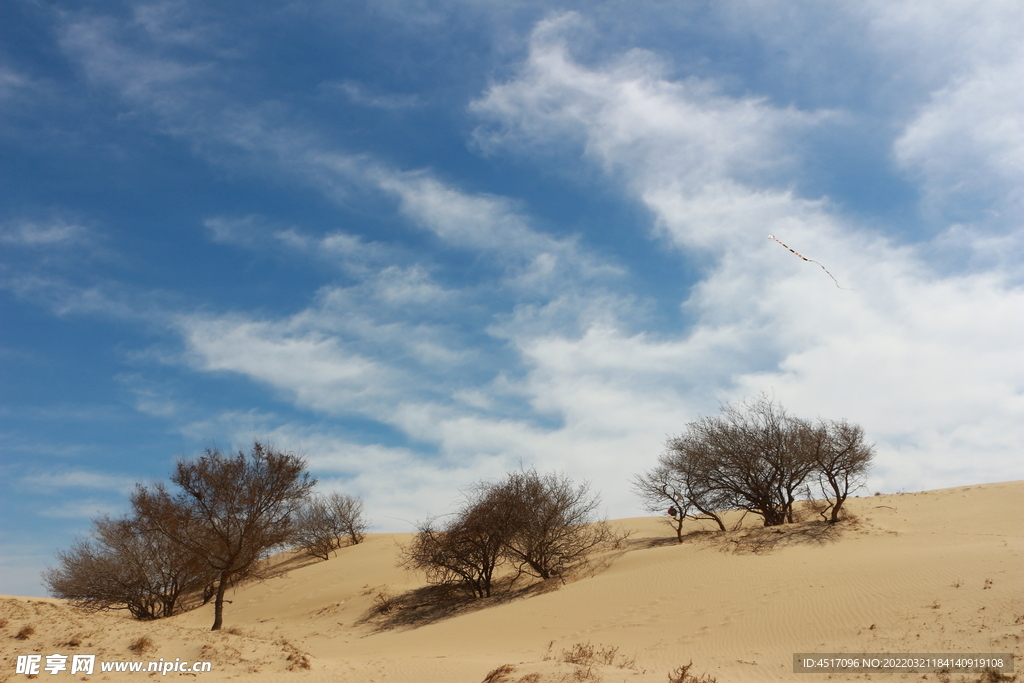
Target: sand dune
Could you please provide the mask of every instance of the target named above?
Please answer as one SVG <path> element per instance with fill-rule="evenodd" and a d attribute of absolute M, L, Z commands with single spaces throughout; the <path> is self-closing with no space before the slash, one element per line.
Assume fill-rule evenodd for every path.
<path fill-rule="evenodd" d="M 511 668 L 492 681 L 667 681 L 666 672 L 693 660 L 692 673 L 713 675 L 721 683 L 830 680 L 828 674 L 793 674 L 793 652 L 1015 653 L 1019 669 L 1024 626 L 1024 482 L 1011 482 L 854 499 L 847 504 L 858 520 L 832 528 L 810 523 L 776 530 L 750 527 L 728 534 L 696 534 L 678 546 L 669 528 L 653 517 L 615 522 L 636 531 L 624 547 L 601 556 L 590 571 L 561 586 L 536 587 L 525 596 L 487 601 L 453 615 L 439 616 L 429 604 L 381 614 L 374 608 L 379 595 L 402 596 L 423 587 L 423 577 L 395 567 L 399 544 L 409 541 L 408 534 L 373 534 L 325 563 L 291 555 L 277 558 L 291 567 L 285 575 L 231 590 L 223 632 L 211 633 L 212 605 L 158 622 L 139 623 L 117 613 L 87 614 L 57 600 L 10 597 L 0 598 L 1 681 L 25 678 L 14 673 L 17 654 L 96 654 L 107 660 L 209 660 L 213 671 L 188 675 L 204 680 L 478 683 L 503 664 Z M 836 680 L 941 680 L 937 674 L 835 674 Z M 139 679 L 150 673 L 96 673 L 81 680 Z M 588 665 L 562 661 L 580 646 L 594 650 Z M 141 653 L 128 647 L 144 635 L 153 645 Z M 22 641 L 14 636 L 27 625 L 35 631 Z"/>

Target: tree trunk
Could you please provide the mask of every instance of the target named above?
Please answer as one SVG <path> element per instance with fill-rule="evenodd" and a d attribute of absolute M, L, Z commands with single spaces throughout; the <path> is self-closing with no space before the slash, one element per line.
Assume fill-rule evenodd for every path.
<path fill-rule="evenodd" d="M 217 631 L 221 629 L 223 620 L 223 608 L 224 598 L 228 581 L 228 571 L 222 571 L 219 579 L 215 601 L 215 619 L 211 631 Z"/>
<path fill-rule="evenodd" d="M 834 506 L 832 507 L 831 516 L 829 523 L 832 524 L 838 523 L 840 510 L 846 499 L 846 495 L 841 497 L 837 494 L 836 502 Z"/>

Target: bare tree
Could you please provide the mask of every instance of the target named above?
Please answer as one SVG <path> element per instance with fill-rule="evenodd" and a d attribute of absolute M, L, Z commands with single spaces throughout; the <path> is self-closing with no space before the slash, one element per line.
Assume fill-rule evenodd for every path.
<path fill-rule="evenodd" d="M 497 483 L 487 483 L 479 485 L 489 503 L 501 506 L 511 514 L 511 531 L 504 543 L 504 555 L 520 571 L 545 579 L 564 575 L 587 560 L 592 553 L 602 546 L 621 540 L 604 520 L 598 518 L 599 496 L 590 494 L 588 482 L 576 485 L 565 475 L 550 473 L 541 475 L 533 468 L 507 473 L 505 479 Z"/>
<path fill-rule="evenodd" d="M 669 446 L 659 458 L 659 463 L 654 469 L 634 477 L 633 490 L 644 502 L 644 508 L 652 512 L 665 512 L 669 515 L 666 521 L 674 529 L 679 543 L 683 541 L 683 527 L 686 519 L 714 521 L 720 530 L 725 531 L 726 527 L 720 513 L 734 506 L 730 492 L 712 488 L 706 475 L 702 470 L 710 461 L 695 443 L 687 444 L 683 442 L 684 437 L 678 437 L 669 440 Z"/>
<path fill-rule="evenodd" d="M 146 530 L 135 518 L 113 519 L 103 516 L 93 520 L 92 539 L 78 539 L 69 551 L 56 553 L 60 567 L 44 570 L 43 579 L 50 593 L 56 597 L 72 600 L 81 607 L 97 610 L 126 609 L 137 619 L 153 619 L 171 616 L 182 607 L 182 599 L 189 594 L 200 591 L 212 578 L 206 563 L 158 533 Z"/>
<path fill-rule="evenodd" d="M 425 571 L 430 582 L 436 585 L 462 585 L 478 598 L 490 597 L 492 590 L 495 570 L 503 562 L 505 544 L 510 533 L 511 512 L 477 490 L 467 495 L 462 507 L 441 524 L 436 517 L 418 525 L 418 532 L 412 543 L 403 549 L 401 566 Z"/>
<path fill-rule="evenodd" d="M 633 489 L 644 502 L 644 508 L 651 512 L 667 513 L 666 523 L 673 527 L 679 543 L 683 543 L 683 523 L 689 515 L 692 504 L 685 494 L 685 485 L 678 473 L 666 464 L 660 464 L 648 472 L 634 476 Z"/>
<path fill-rule="evenodd" d="M 363 502 L 358 498 L 345 494 L 333 492 L 331 494 L 314 496 L 297 512 L 295 523 L 295 543 L 310 555 L 327 560 L 331 553 L 342 547 L 345 538 L 352 546 L 362 541 L 369 524 L 363 513 Z"/>
<path fill-rule="evenodd" d="M 823 517 L 830 511 L 827 521 L 833 524 L 838 522 L 842 507 L 851 493 L 862 487 L 874 456 L 874 446 L 865 442 L 863 430 L 860 426 L 841 421 L 819 421 L 812 433 L 813 456 L 819 487 L 828 505 L 821 513 Z"/>
<path fill-rule="evenodd" d="M 510 472 L 500 482 L 481 482 L 470 489 L 459 509 L 443 521 L 433 518 L 419 525 L 415 540 L 404 549 L 401 564 L 407 568 L 425 571 L 431 583 L 463 585 L 477 597 L 490 597 L 496 570 L 504 563 L 511 563 L 519 574 L 526 573 L 544 579 L 562 576 L 588 559 L 599 547 L 620 541 L 628 534 L 616 534 L 606 522 L 597 518 L 599 497 L 590 493 L 588 484 L 575 485 L 567 476 L 552 474 L 541 475 L 533 469 Z"/>
<path fill-rule="evenodd" d="M 280 452 L 256 441 L 248 456 L 240 450 L 233 458 L 211 448 L 196 461 L 179 461 L 170 480 L 182 490 L 172 495 L 161 482 L 151 489 L 139 485 L 131 499 L 134 510 L 147 529 L 159 532 L 179 547 L 205 560 L 208 566 L 217 576 L 213 631 L 222 627 L 224 597 L 227 586 L 251 574 L 270 551 L 292 541 L 294 534 L 293 518 L 315 482 L 306 470 L 304 459 L 294 454 Z"/>
<path fill-rule="evenodd" d="M 726 529 L 718 512 L 727 509 L 738 508 L 762 516 L 765 527 L 794 522 L 794 505 L 801 492 L 807 490 L 807 481 L 816 477 L 832 511 L 831 523 L 837 521 L 840 509 L 850 493 L 862 484 L 873 455 L 873 448 L 865 443 L 862 429 L 845 421 L 819 421 L 816 425 L 790 415 L 772 399 L 763 394 L 752 401 L 725 406 L 717 416 L 701 418 L 688 424 L 684 434 L 670 438 L 656 468 L 635 478 L 634 488 L 650 510 L 663 509 L 666 503 L 681 515 L 672 521 L 678 537 L 681 541 L 683 517 L 703 516 L 716 521 L 720 529 Z"/>
<path fill-rule="evenodd" d="M 806 443 L 806 423 L 788 416 L 782 407 L 763 394 L 758 399 L 738 405 L 725 406 L 719 416 L 701 418 L 689 424 L 686 434 L 669 440 L 668 447 L 686 462 L 704 489 L 722 495 L 740 508 L 761 516 L 766 527 L 793 521 L 793 506 L 801 486 L 815 465 L 808 453 Z"/>
<path fill-rule="evenodd" d="M 370 524 L 369 520 L 365 517 L 363 501 L 356 497 L 335 492 L 328 495 L 328 506 L 332 516 L 336 520 L 343 534 L 348 537 L 350 544 L 354 545 L 361 543 Z"/>

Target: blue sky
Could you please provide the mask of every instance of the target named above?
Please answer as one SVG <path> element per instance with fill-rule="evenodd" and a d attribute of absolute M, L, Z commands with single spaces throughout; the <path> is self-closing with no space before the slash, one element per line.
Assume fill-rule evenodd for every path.
<path fill-rule="evenodd" d="M 796 415 L 858 421 L 878 450 L 868 491 L 916 490 L 1023 478 L 1024 148 L 1024 11 L 1018 2 L 590 2 L 199 1 L 101 2 L 11 0 L 0 5 L 0 362 L 2 366 L 0 593 L 43 595 L 38 572 L 100 512 L 121 513 L 134 482 L 167 478 L 175 460 L 213 446 L 244 449 L 255 437 L 306 455 L 323 488 L 362 496 L 376 531 L 410 531 L 415 520 L 447 510 L 462 487 L 523 464 L 591 481 L 611 518 L 643 515 L 627 480 L 655 463 L 666 437 L 726 403 L 769 392 Z M 844 288 L 771 241 L 769 233 L 826 266 Z"/>

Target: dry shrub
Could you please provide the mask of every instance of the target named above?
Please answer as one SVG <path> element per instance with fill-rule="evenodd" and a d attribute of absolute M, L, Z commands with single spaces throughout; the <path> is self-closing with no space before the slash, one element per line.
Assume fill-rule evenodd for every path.
<path fill-rule="evenodd" d="M 577 681 L 597 681 L 601 680 L 599 675 L 594 670 L 592 665 L 577 665 L 574 670 L 573 679 Z"/>
<path fill-rule="evenodd" d="M 129 646 L 129 650 L 130 650 L 138 654 L 142 654 L 151 650 L 156 649 L 156 645 L 148 635 L 144 635 L 133 641 Z"/>
<path fill-rule="evenodd" d="M 689 673 L 693 664 L 691 660 L 687 665 L 683 665 L 668 673 L 668 683 L 716 683 L 717 679 L 705 674 L 697 677 Z"/>
<path fill-rule="evenodd" d="M 290 663 L 287 668 L 290 672 L 299 669 L 311 669 L 310 655 L 300 650 L 284 637 L 274 642 L 281 647 L 283 652 L 287 653 L 286 661 Z"/>
<path fill-rule="evenodd" d="M 244 631 L 240 627 L 236 626 L 232 626 L 224 631 L 229 634 L 239 636 L 244 635 Z"/>
<path fill-rule="evenodd" d="M 486 675 L 482 682 L 483 683 L 501 683 L 509 680 L 508 676 L 514 671 L 514 667 L 508 663 L 493 670 Z"/>
<path fill-rule="evenodd" d="M 562 661 L 574 664 L 587 664 L 594 661 L 594 646 L 589 642 L 585 643 L 578 643 L 574 645 L 568 650 L 562 650 Z"/>
<path fill-rule="evenodd" d="M 587 643 L 577 643 L 567 650 L 562 650 L 561 660 L 568 663 L 584 666 L 603 665 L 614 666 L 624 669 L 635 669 L 635 657 L 629 658 L 618 655 L 618 646 L 595 646 L 588 641 Z"/>
<path fill-rule="evenodd" d="M 24 625 L 18 632 L 14 638 L 21 640 L 26 640 L 36 632 L 34 626 L 30 625 Z"/>
<path fill-rule="evenodd" d="M 311 665 L 308 654 L 297 651 L 295 651 L 288 654 L 286 661 L 290 662 L 287 670 L 291 671 L 298 669 L 311 669 Z"/>
<path fill-rule="evenodd" d="M 66 642 L 66 646 L 71 647 L 78 647 L 82 645 L 86 636 L 86 634 L 76 633 Z"/>
<path fill-rule="evenodd" d="M 375 611 L 380 614 L 387 614 L 392 612 L 397 606 L 397 597 L 389 590 L 387 586 L 384 586 L 377 590 L 374 596 L 373 602 Z"/>
<path fill-rule="evenodd" d="M 4 628 L 8 626 L 9 622 L 8 619 L 4 618 L 0 618 L 0 628 Z"/>

